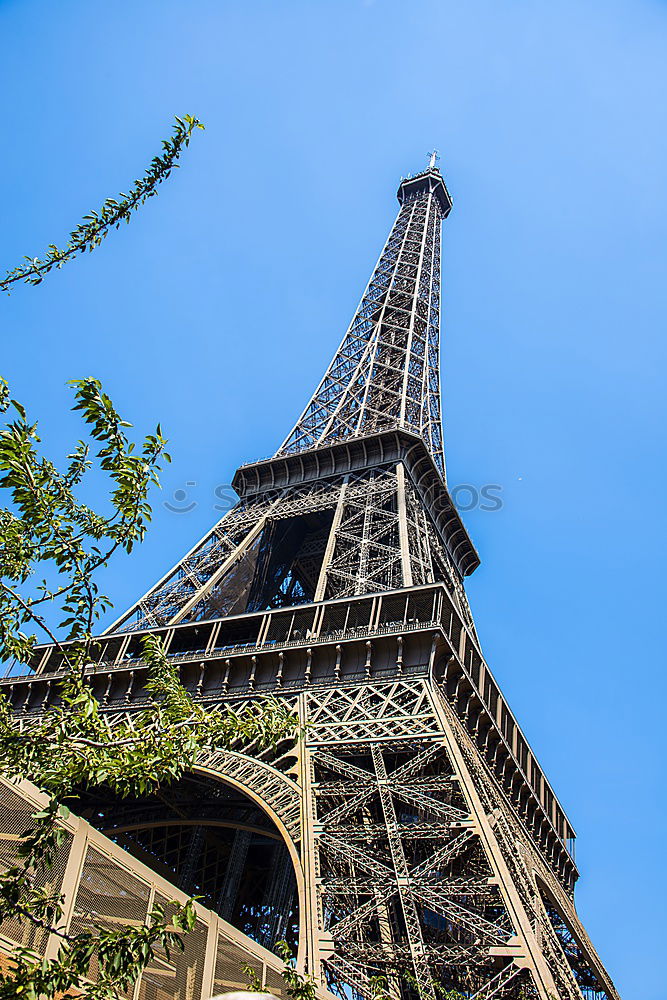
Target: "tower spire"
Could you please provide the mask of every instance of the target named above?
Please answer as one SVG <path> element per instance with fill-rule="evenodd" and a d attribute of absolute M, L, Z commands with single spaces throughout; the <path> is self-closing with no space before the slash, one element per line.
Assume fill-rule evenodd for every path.
<path fill-rule="evenodd" d="M 402 428 L 423 439 L 443 479 L 445 475 L 440 400 L 439 350 L 440 328 L 440 223 L 451 211 L 452 202 L 442 177 L 433 168 L 435 152 L 428 170 L 402 181 L 397 196 L 401 207 L 350 325 L 321 383 L 277 454 L 284 455 L 391 428 Z"/>

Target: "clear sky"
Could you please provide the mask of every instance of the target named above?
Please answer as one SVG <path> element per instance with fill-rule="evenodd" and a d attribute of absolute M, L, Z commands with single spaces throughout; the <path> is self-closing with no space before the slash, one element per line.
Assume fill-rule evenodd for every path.
<path fill-rule="evenodd" d="M 271 454 L 288 432 L 340 339 L 395 215 L 399 177 L 422 168 L 434 145 L 455 204 L 443 234 L 443 398 L 450 483 L 501 486 L 503 508 L 464 514 L 483 561 L 467 587 L 487 657 L 578 832 L 579 911 L 625 1000 L 664 999 L 665 797 L 664 717 L 665 282 L 667 211 L 667 4 L 661 0 L 365 0 L 230 2 L 211 0 L 88 3 L 81 0 L 0 0 L 0 84 L 4 98 L 0 262 L 6 268 L 64 238 L 80 217 L 138 177 L 177 114 L 194 113 L 206 122 L 172 178 L 132 222 L 93 254 L 0 302 L 2 369 L 41 426 L 52 457 L 64 456 L 79 433 L 64 381 L 90 374 L 100 377 L 123 412 L 144 431 L 161 419 L 174 457 L 148 540 L 132 559 L 116 562 L 103 581 L 119 612 L 175 562 L 216 519 L 214 488 L 228 483 L 237 464 Z"/>

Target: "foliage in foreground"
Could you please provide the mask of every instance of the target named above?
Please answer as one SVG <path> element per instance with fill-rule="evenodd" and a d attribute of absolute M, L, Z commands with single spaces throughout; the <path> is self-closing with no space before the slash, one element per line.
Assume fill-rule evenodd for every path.
<path fill-rule="evenodd" d="M 7 417 L 0 435 L 0 486 L 9 501 L 0 511 L 0 660 L 30 661 L 39 631 L 54 643 L 61 659 L 58 680 L 60 704 L 46 710 L 31 726 L 18 726 L 6 699 L 0 696 L 0 774 L 14 780 L 27 777 L 49 796 L 48 805 L 37 814 L 0 879 L 0 922 L 18 918 L 57 935 L 61 943 L 56 959 L 45 960 L 24 948 L 16 948 L 13 968 L 0 974 L 0 1000 L 51 1000 L 70 989 L 91 1000 L 114 1000 L 134 983 L 157 950 L 183 949 L 181 935 L 195 925 L 194 902 L 170 907 L 170 918 L 157 906 L 144 927 L 115 929 L 101 926 L 73 935 L 63 926 L 63 898 L 44 887 L 64 832 L 59 820 L 67 819 L 66 801 L 83 789 L 104 786 L 122 797 L 140 796 L 159 790 L 189 771 L 203 748 L 267 746 L 296 733 L 296 720 L 276 702 L 258 704 L 241 712 L 209 712 L 192 701 L 155 635 L 144 641 L 146 709 L 112 728 L 87 683 L 86 668 L 95 658 L 94 624 L 111 603 L 98 589 L 95 577 L 119 549 L 127 553 L 142 539 L 152 514 L 147 495 L 167 457 L 160 427 L 138 444 L 127 437 L 128 423 L 122 420 L 98 381 L 89 378 L 74 382 L 75 404 L 87 426 L 91 444 L 79 441 L 62 473 L 41 452 L 37 429 L 3 382 L 0 388 L 0 411 Z M 86 474 L 95 463 L 108 476 L 110 487 L 106 513 L 96 511 L 79 498 Z"/>
<path fill-rule="evenodd" d="M 98 247 L 112 228 L 118 229 L 123 222 L 128 223 L 133 213 L 151 197 L 157 195 L 157 186 L 170 176 L 172 170 L 178 166 L 177 161 L 183 149 L 188 146 L 194 129 L 204 129 L 204 125 L 192 116 L 186 115 L 182 118 L 176 117 L 172 136 L 162 141 L 163 152 L 153 158 L 143 177 L 134 181 L 129 194 L 120 193 L 119 200 L 107 198 L 99 211 L 93 211 L 71 232 L 64 250 L 51 243 L 43 259 L 25 257 L 26 264 L 22 264 L 7 272 L 5 278 L 0 281 L 0 290 L 9 293 L 16 282 L 22 281 L 34 285 L 40 284 L 45 275 L 55 267 L 59 269 L 65 261 Z"/>

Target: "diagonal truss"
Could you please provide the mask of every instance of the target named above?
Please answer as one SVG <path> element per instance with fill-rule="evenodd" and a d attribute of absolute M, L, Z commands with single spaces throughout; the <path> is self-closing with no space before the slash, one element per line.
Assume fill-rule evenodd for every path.
<path fill-rule="evenodd" d="M 362 980 L 369 981 L 379 973 L 394 982 L 411 969 L 422 995 L 432 995 L 434 981 L 447 981 L 471 991 L 481 989 L 498 975 L 491 949 L 506 944 L 513 932 L 499 889 L 492 881 L 493 869 L 487 862 L 452 764 L 439 739 L 420 743 L 397 744 L 394 739 L 369 741 L 366 745 L 327 743 L 312 749 L 316 777 L 316 813 L 321 832 L 318 838 L 318 869 L 324 919 L 336 945 L 336 956 L 326 961 L 331 968 L 340 968 L 339 957 L 353 964 Z M 416 842 L 411 829 L 420 820 L 423 834 Z M 409 689 L 394 692 L 392 700 L 410 697 Z M 344 716 L 350 718 L 349 701 L 340 703 Z M 347 833 L 350 828 L 357 830 L 353 842 Z M 406 806 L 406 801 L 417 798 L 417 806 Z M 429 789 L 412 795 L 414 788 Z M 385 922 L 384 943 L 380 931 Z"/>
<path fill-rule="evenodd" d="M 334 943 L 321 960 L 331 988 L 343 994 L 353 983 L 362 995 L 373 996 L 372 982 L 380 975 L 393 985 L 413 980 L 420 995 L 431 995 L 434 982 L 470 997 L 557 997 L 563 1000 L 581 1000 L 581 987 L 609 1000 L 618 998 L 575 914 L 571 899 L 548 871 L 507 807 L 502 791 L 446 699 L 436 685 L 421 686 L 433 722 L 433 736 L 414 739 L 409 722 L 409 708 L 415 704 L 415 684 L 404 681 L 385 688 L 384 699 L 364 696 L 364 686 L 356 691 L 328 689 L 308 695 L 310 731 L 308 753 L 314 779 L 315 856 L 321 932 Z M 548 888 L 540 892 L 534 871 Z M 392 726 L 385 729 L 381 720 L 392 718 Z M 404 716 L 396 710 L 401 703 L 408 711 Z"/>

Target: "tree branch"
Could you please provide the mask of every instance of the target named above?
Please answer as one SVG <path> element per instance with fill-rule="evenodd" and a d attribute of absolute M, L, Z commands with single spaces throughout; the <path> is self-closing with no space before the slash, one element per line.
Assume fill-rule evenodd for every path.
<path fill-rule="evenodd" d="M 172 169 L 178 166 L 176 162 L 184 148 L 188 146 L 191 135 L 195 128 L 204 129 L 203 124 L 193 117 L 186 114 L 182 120 L 177 116 L 172 138 L 163 141 L 164 154 L 154 157 L 143 178 L 134 182 L 130 195 L 121 194 L 121 202 L 109 197 L 104 203 L 99 213 L 94 211 L 72 231 L 67 245 L 63 251 L 51 244 L 44 260 L 26 257 L 27 264 L 11 269 L 0 283 L 0 290 L 9 292 L 14 282 L 23 281 L 35 285 L 41 283 L 45 275 L 55 267 L 60 268 L 64 262 L 80 254 L 98 247 L 112 228 L 118 229 L 123 221 L 129 222 L 133 212 L 150 197 L 155 195 L 157 186 L 170 175 Z"/>

